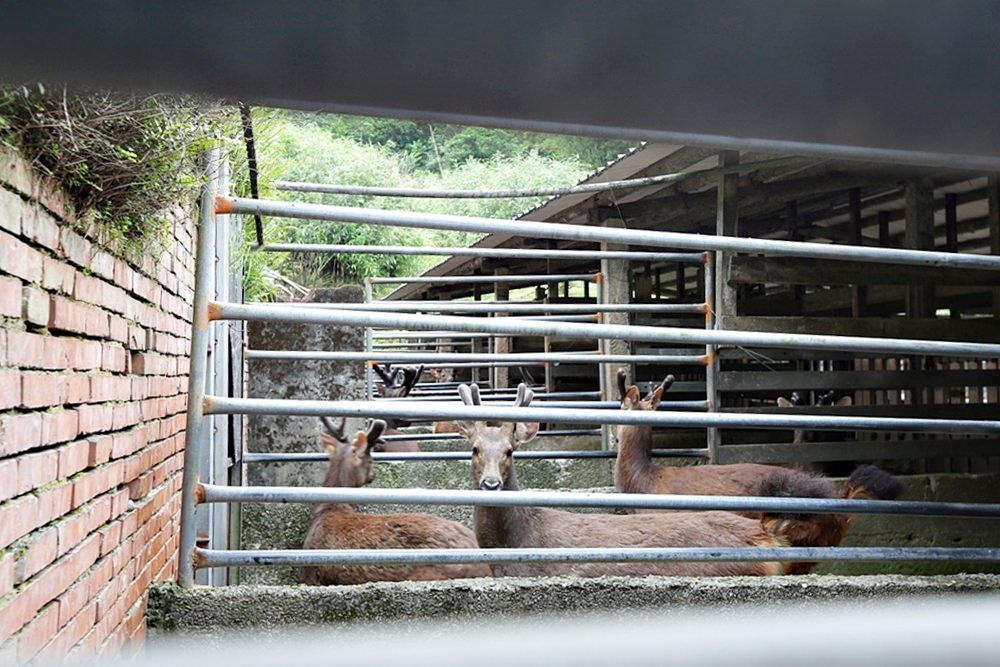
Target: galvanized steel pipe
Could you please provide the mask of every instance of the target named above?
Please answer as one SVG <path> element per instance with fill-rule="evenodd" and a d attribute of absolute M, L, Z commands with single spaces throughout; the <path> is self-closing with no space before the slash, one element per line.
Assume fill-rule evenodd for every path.
<path fill-rule="evenodd" d="M 408 504 L 494 506 L 498 507 L 527 506 L 686 510 L 702 511 L 711 510 L 751 512 L 779 512 L 890 514 L 979 518 L 1000 518 L 1000 504 L 885 500 L 687 495 L 671 495 L 547 491 L 504 491 L 326 487 L 232 487 L 203 484 L 203 502 L 330 503 Z"/>
<path fill-rule="evenodd" d="M 600 355 L 596 352 L 584 353 L 511 353 L 505 354 L 457 353 L 381 352 L 377 353 L 359 352 L 278 350 L 247 350 L 244 355 L 249 359 L 287 360 L 291 361 L 312 360 L 337 361 L 369 361 L 389 363 L 421 363 L 431 359 L 440 363 L 429 366 L 475 365 L 490 362 L 517 364 L 534 363 L 598 364 L 631 363 L 660 363 L 668 365 L 704 365 L 706 357 L 702 354 L 682 355 Z"/>
<path fill-rule="evenodd" d="M 707 251 L 726 251 L 797 257 L 847 260 L 921 266 L 943 266 L 1000 270 L 1000 257 L 993 256 L 806 242 L 729 237 L 659 231 L 596 227 L 523 220 L 498 220 L 485 218 L 332 206 L 230 197 L 218 197 L 218 212 L 369 224 L 507 234 L 532 238 L 554 238 L 568 240 L 625 244 Z"/>
<path fill-rule="evenodd" d="M 665 252 L 542 249 L 466 247 L 383 246 L 288 243 L 286 244 L 268 244 L 251 248 L 255 250 L 269 252 L 308 252 L 312 253 L 381 254 L 435 256 L 457 256 L 526 259 L 551 259 L 555 260 L 568 259 L 625 259 L 637 261 L 652 261 L 698 263 L 703 261 L 702 253 L 687 253 Z"/>
<path fill-rule="evenodd" d="M 253 306 L 219 302 L 211 305 L 213 319 L 233 319 L 379 327 L 492 333 L 506 335 L 556 336 L 583 339 L 616 339 L 694 345 L 729 345 L 789 349 L 807 349 L 901 355 L 925 354 L 960 357 L 1000 357 L 1000 345 L 994 344 L 826 335 L 772 333 L 622 325 L 538 322 L 503 318 L 478 318 L 355 311 L 328 309 L 319 310 L 291 308 L 280 306 Z"/>
<path fill-rule="evenodd" d="M 571 563 L 594 562 L 608 563 L 663 562 L 770 562 L 887 561 L 970 561 L 979 562 L 1000 560 L 1000 548 L 880 547 L 673 547 L 669 548 L 506 548 L 484 549 L 426 549 L 256 550 L 198 550 L 198 567 L 248 566 L 397 565 L 461 564 L 478 563 Z"/>
<path fill-rule="evenodd" d="M 360 401 L 330 401 L 256 398 L 240 399 L 208 395 L 204 400 L 205 414 L 254 414 L 388 418 L 445 421 L 449 420 L 523 422 L 618 424 L 647 424 L 657 426 L 681 428 L 703 428 L 708 427 L 765 429 L 880 430 L 926 432 L 1000 433 L 1000 420 L 954 420 L 852 416 L 711 412 L 707 413 L 555 408 L 534 406 L 519 408 L 488 403 L 476 406 L 462 405 L 456 402 L 415 402 L 407 403 Z"/>

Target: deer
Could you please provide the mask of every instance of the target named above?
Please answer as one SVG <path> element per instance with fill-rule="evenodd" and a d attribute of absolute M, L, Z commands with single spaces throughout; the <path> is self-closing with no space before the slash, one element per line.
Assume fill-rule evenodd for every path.
<path fill-rule="evenodd" d="M 394 372 L 390 364 L 383 365 L 375 362 L 371 367 L 383 379 L 383 384 L 376 387 L 379 395 L 384 398 L 402 398 L 408 396 L 419 380 L 423 371 L 423 364 L 417 367 L 407 366 L 397 367 Z M 375 452 L 416 452 L 421 451 L 416 443 L 407 441 L 397 441 L 391 442 L 381 441 L 376 445 Z M 385 435 L 400 435 L 399 427 L 409 426 L 409 422 L 401 419 L 385 419 L 387 427 Z"/>
<path fill-rule="evenodd" d="M 431 515 L 418 513 L 374 514 L 359 513 L 348 503 L 324 503 L 314 509 L 304 543 L 304 549 L 478 548 L 476 537 L 470 528 L 458 522 Z M 356 584 L 377 581 L 435 580 L 492 576 L 492 568 L 485 564 L 449 564 L 445 565 L 327 565 L 303 567 L 300 576 L 302 583 L 314 585 Z M 366 430 L 358 431 L 350 443 L 344 435 L 344 421 L 322 418 L 327 433 L 320 433 L 320 441 L 329 454 L 329 464 L 323 484 L 327 487 L 360 487 L 375 481 L 371 452 L 386 426 L 383 420 L 373 420 Z"/>
<path fill-rule="evenodd" d="M 638 547 L 763 547 L 788 546 L 788 541 L 781 532 L 785 524 L 775 522 L 771 531 L 762 521 L 723 511 L 690 512 L 684 511 L 649 514 L 615 514 L 581 513 L 531 506 L 491 507 L 486 499 L 474 507 L 474 527 L 481 548 Z M 667 575 L 672 576 L 764 576 L 785 574 L 790 571 L 790 564 L 777 562 L 651 562 L 617 563 L 516 563 L 494 564 L 495 576 L 551 576 L 566 575 L 582 577 Z M 537 436 L 539 423 L 526 421 L 510 423 L 458 420 L 455 425 L 471 446 L 472 487 L 488 494 L 500 490 L 515 491 L 520 489 L 513 453 L 521 445 Z M 459 385 L 459 393 L 465 405 L 481 405 L 478 385 Z M 523 383 L 518 386 L 514 407 L 527 409 L 534 393 Z M 790 493 L 796 492 L 781 486 L 780 491 Z"/>
<path fill-rule="evenodd" d="M 615 487 L 618 492 L 633 493 L 746 496 L 793 496 L 851 499 L 863 495 L 880 499 L 894 499 L 900 495 L 902 486 L 898 479 L 875 466 L 867 465 L 857 468 L 838 491 L 828 478 L 802 471 L 778 466 L 748 463 L 695 466 L 658 466 L 651 461 L 652 427 L 648 425 L 618 425 L 618 452 L 614 475 Z M 764 514 L 761 519 L 774 531 L 783 534 L 792 546 L 836 546 L 842 541 L 849 528 L 852 517 L 846 514 Z M 665 391 L 674 383 L 674 375 L 669 375 L 642 400 L 635 384 L 626 388 L 626 370 L 620 368 L 617 375 L 622 410 L 656 411 Z M 794 563 L 791 573 L 807 573 L 814 564 Z"/>

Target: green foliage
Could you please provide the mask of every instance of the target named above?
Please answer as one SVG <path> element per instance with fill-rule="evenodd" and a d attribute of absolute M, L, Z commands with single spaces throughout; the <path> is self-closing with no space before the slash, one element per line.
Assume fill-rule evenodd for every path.
<path fill-rule="evenodd" d="M 53 177 L 70 198 L 79 216 L 94 222 L 101 235 L 125 251 L 139 251 L 162 245 L 170 230 L 165 212 L 169 207 L 192 200 L 199 184 L 194 154 L 199 140 L 217 133 L 224 116 L 218 108 L 188 97 L 50 88 L 40 85 L 0 89 L 0 140 L 20 151 L 37 169 Z"/>
<path fill-rule="evenodd" d="M 482 128 L 418 124 L 412 122 L 255 109 L 254 119 L 263 196 L 274 196 L 268 185 L 277 180 L 340 184 L 431 189 L 494 190 L 565 186 L 576 182 L 628 145 L 583 138 L 549 136 Z M 438 262 L 442 257 L 356 254 L 323 255 L 314 253 L 255 254 L 246 261 L 247 300 L 277 298 L 282 290 L 265 276 L 275 271 L 303 285 L 316 286 L 362 281 L 367 277 L 413 275 Z M 465 246 L 479 238 L 479 234 L 328 222 L 265 220 L 265 240 L 269 243 L 302 243 L 431 246 Z M 541 203 L 546 198 L 476 199 L 395 198 L 309 193 L 281 192 L 281 199 L 333 205 L 428 212 L 511 219 Z M 584 162 L 577 155 L 583 151 L 600 163 Z"/>

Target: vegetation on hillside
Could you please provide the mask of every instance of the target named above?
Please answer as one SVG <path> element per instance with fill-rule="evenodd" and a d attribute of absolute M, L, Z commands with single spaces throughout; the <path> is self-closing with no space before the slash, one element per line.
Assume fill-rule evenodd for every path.
<path fill-rule="evenodd" d="M 71 89 L 34 84 L 0 89 L 0 142 L 21 152 L 38 170 L 52 177 L 71 199 L 80 225 L 97 234 L 98 240 L 127 253 L 156 252 L 168 238 L 169 224 L 165 211 L 179 203 L 195 201 L 201 180 L 197 165 L 198 151 L 218 140 L 228 147 L 234 191 L 248 195 L 246 159 L 235 108 L 186 97 Z M 485 190 L 534 188 L 571 185 L 630 147 L 625 142 L 381 119 L 256 109 L 254 118 L 261 196 L 348 206 L 432 212 L 509 219 L 539 204 L 544 198 L 484 199 L 413 199 L 276 192 L 272 184 L 278 180 L 412 188 Z M 246 246 L 235 259 L 242 263 L 248 300 L 279 298 L 289 283 L 318 286 L 361 282 L 365 277 L 413 275 L 442 259 L 432 256 L 248 252 Z M 265 242 L 389 245 L 441 247 L 470 244 L 478 234 L 337 223 L 266 219 Z M 253 224 L 248 224 L 246 241 L 254 242 Z"/>
<path fill-rule="evenodd" d="M 514 132 L 484 128 L 420 124 L 409 121 L 255 110 L 259 167 L 264 185 L 280 180 L 338 184 L 436 189 L 516 189 L 571 185 L 629 148 L 628 143 Z M 247 258 L 249 299 L 273 297 L 279 286 L 262 279 L 264 271 L 278 272 L 298 283 L 310 286 L 356 282 L 370 276 L 395 276 L 417 274 L 442 258 L 438 257 L 354 254 L 331 256 L 307 253 L 256 255 Z M 265 220 L 265 240 L 272 243 L 285 242 L 342 244 L 407 245 L 438 247 L 470 244 L 477 238 L 476 234 L 324 222 Z M 487 199 L 395 198 L 270 191 L 265 194 L 291 200 L 338 205 L 490 217 L 510 219 L 540 203 L 545 198 Z"/>

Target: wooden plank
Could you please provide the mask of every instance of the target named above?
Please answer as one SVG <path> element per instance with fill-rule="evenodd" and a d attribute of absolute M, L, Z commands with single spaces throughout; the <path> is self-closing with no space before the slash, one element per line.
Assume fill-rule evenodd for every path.
<path fill-rule="evenodd" d="M 942 457 L 987 457 L 1000 455 L 1000 438 L 971 438 L 967 439 L 928 439 L 918 440 L 818 442 L 794 444 L 790 443 L 770 443 L 739 445 L 729 444 L 719 447 L 718 462 L 726 464 L 748 462 L 774 464 L 844 460 L 860 461 L 899 460 Z"/>
<path fill-rule="evenodd" d="M 905 190 L 905 205 L 906 223 L 904 240 L 906 248 L 921 250 L 932 250 L 934 246 L 934 211 L 933 182 L 927 178 L 921 178 L 907 183 Z M 910 286 L 907 291 L 907 315 L 912 318 L 931 317 L 935 310 L 933 285 Z"/>
<path fill-rule="evenodd" d="M 907 405 L 897 404 L 878 406 L 861 406 L 857 405 L 841 407 L 812 406 L 805 408 L 754 407 L 734 409 L 723 409 L 722 412 L 740 412 L 766 414 L 774 414 L 843 416 L 922 418 L 977 420 L 996 420 L 997 406 L 988 404 Z M 850 430 L 848 429 L 828 429 L 821 430 Z"/>
<path fill-rule="evenodd" d="M 1000 384 L 1000 371 L 994 370 L 878 371 L 874 370 L 853 371 L 798 372 L 790 371 L 775 372 L 767 371 L 729 371 L 718 373 L 717 386 L 722 391 L 756 391 L 829 390 L 833 389 L 851 391 L 886 389 L 913 389 L 919 387 L 982 387 L 992 384 Z"/>
<path fill-rule="evenodd" d="M 748 316 L 725 318 L 722 328 L 729 330 L 807 334 L 824 334 L 949 341 L 983 342 L 994 343 L 1000 339 L 1000 322 L 989 319 L 952 320 L 948 318 L 916 319 L 890 318 L 872 318 L 854 319 L 831 317 L 770 317 Z M 820 358 L 829 358 L 827 354 L 818 352 L 813 355 Z"/>
<path fill-rule="evenodd" d="M 960 269 L 949 267 L 924 267 L 876 264 L 865 262 L 788 257 L 736 256 L 731 263 L 728 281 L 734 284 L 759 283 L 797 285 L 897 285 L 1000 286 L 1000 271 Z"/>

